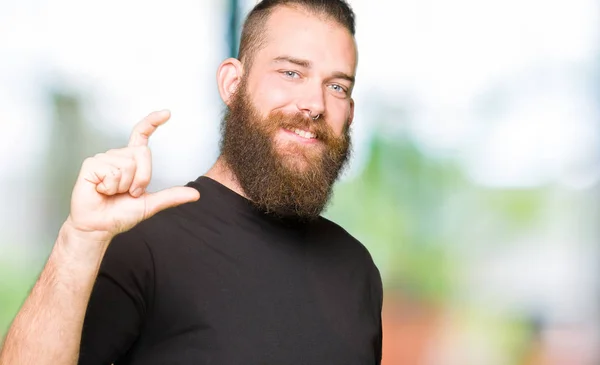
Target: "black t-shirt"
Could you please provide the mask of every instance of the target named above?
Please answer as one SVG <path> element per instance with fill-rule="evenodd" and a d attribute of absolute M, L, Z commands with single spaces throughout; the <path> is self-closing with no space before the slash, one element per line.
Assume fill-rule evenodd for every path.
<path fill-rule="evenodd" d="M 201 177 L 187 185 L 200 190 L 201 198 L 197 201 L 166 210 L 114 238 L 105 255 L 91 296 L 84 323 L 79 364 L 91 364 L 248 365 L 364 365 L 380 363 L 382 338 L 381 314 L 382 304 L 382 286 L 379 272 L 365 247 L 339 226 L 324 218 L 305 224 L 286 223 L 260 213 L 243 197 L 208 177 Z"/>

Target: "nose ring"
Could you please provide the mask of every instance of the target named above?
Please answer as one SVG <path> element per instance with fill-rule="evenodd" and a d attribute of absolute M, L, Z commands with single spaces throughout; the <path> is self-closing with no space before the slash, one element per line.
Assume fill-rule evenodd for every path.
<path fill-rule="evenodd" d="M 309 117 L 310 116 L 312 120 L 316 120 L 320 118 L 319 117 L 322 115 L 320 114 L 318 114 L 315 116 L 310 115 L 313 114 L 311 113 L 313 112 L 309 113 Z"/>

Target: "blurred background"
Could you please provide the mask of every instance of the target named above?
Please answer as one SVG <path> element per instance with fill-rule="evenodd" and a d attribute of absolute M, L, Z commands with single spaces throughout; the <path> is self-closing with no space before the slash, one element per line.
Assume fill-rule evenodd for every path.
<path fill-rule="evenodd" d="M 326 214 L 366 244 L 382 274 L 385 288 L 383 365 L 483 365 L 600 364 L 599 197 L 600 179 L 600 3 L 593 0 L 548 1 L 536 0 L 353 0 L 360 57 L 355 95 L 357 116 L 353 125 L 354 156 L 350 167 L 336 188 L 334 200 Z M 215 76 L 219 62 L 236 53 L 240 23 L 255 0 L 90 1 L 62 0 L 1 0 L 0 13 L 0 335 L 4 334 L 43 266 L 69 208 L 70 193 L 82 160 L 87 156 L 126 144 L 131 127 L 151 111 L 168 107 L 173 117 L 152 139 L 154 170 L 153 190 L 185 183 L 204 173 L 216 159 L 223 106 L 217 92 Z"/>

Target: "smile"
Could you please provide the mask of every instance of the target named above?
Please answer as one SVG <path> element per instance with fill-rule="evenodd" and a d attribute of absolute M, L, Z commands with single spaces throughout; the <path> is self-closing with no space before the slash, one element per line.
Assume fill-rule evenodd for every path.
<path fill-rule="evenodd" d="M 294 129 L 284 129 L 287 131 L 295 134 L 303 138 L 308 139 L 315 139 L 318 137 L 314 133 L 296 128 Z"/>

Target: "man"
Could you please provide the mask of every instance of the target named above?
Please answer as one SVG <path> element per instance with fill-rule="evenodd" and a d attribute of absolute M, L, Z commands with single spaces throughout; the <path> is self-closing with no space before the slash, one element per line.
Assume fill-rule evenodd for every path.
<path fill-rule="evenodd" d="M 47 265 L 8 333 L 0 363 L 5 364 L 326 364 L 379 364 L 381 360 L 381 321 L 382 289 L 380 275 L 366 249 L 343 229 L 320 216 L 329 199 L 332 186 L 349 157 L 349 128 L 353 118 L 354 103 L 351 97 L 357 60 L 354 32 L 354 14 L 342 0 L 264 0 L 251 11 L 243 28 L 239 59 L 226 59 L 217 71 L 218 89 L 228 109 L 224 119 L 220 158 L 206 174 L 186 185 L 151 194 L 144 191 L 150 180 L 149 135 L 170 116 L 167 111 L 152 113 L 135 127 L 127 148 L 108 151 L 85 161 L 73 192 L 71 212 L 63 227 Z"/>

